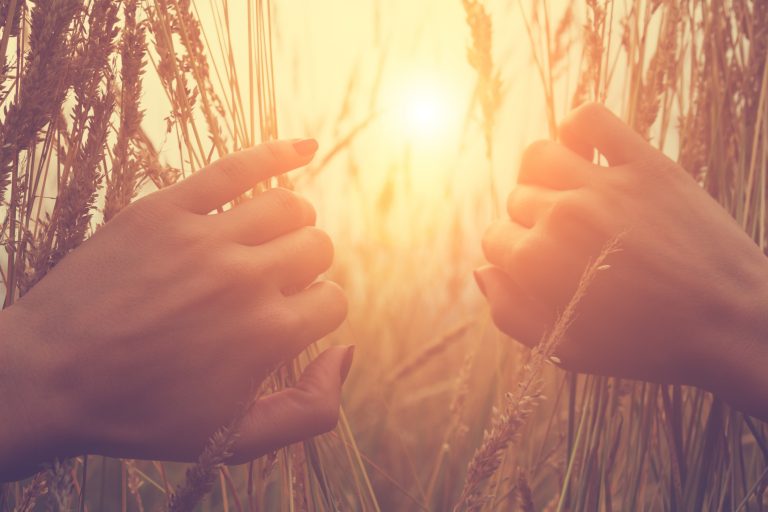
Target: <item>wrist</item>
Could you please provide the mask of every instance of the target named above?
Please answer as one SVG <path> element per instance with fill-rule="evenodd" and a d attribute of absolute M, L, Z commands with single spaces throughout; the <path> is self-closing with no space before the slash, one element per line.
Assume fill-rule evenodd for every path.
<path fill-rule="evenodd" d="M 713 311 L 711 317 L 702 322 L 709 329 L 706 335 L 708 350 L 704 370 L 696 384 L 720 396 L 739 410 L 768 421 L 768 260 L 760 254 L 761 258 L 750 267 L 744 266 L 745 277 L 738 286 L 732 286 L 721 294 L 721 311 Z"/>
<path fill-rule="evenodd" d="M 66 455 L 61 448 L 66 445 L 58 435 L 64 431 L 60 403 L 57 403 L 55 387 L 51 385 L 50 357 L 37 335 L 34 326 L 17 305 L 0 312 L 0 351 L 3 361 L 0 367 L 0 454 L 0 482 L 20 479 L 39 471 L 43 464 Z"/>

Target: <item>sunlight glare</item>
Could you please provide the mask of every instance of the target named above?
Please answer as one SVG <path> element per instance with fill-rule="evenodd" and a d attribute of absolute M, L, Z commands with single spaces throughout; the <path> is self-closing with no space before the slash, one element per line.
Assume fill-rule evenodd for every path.
<path fill-rule="evenodd" d="M 406 121 L 408 128 L 416 134 L 420 134 L 438 131 L 444 120 L 445 108 L 436 96 L 427 94 L 426 91 L 413 90 L 404 100 L 405 113 L 407 117 Z"/>
<path fill-rule="evenodd" d="M 434 73 L 433 75 L 415 76 L 407 76 L 392 93 L 391 102 L 395 116 L 393 120 L 395 130 L 406 137 L 409 144 L 420 146 L 451 143 L 451 138 L 457 135 L 461 120 L 458 95 L 451 87 L 449 80 Z"/>

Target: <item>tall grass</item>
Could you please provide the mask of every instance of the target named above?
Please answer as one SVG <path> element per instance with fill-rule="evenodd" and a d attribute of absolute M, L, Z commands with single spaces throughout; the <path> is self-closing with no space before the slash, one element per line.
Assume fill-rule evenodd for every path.
<path fill-rule="evenodd" d="M 550 338 L 531 353 L 496 332 L 470 282 L 469 269 L 480 262 L 476 241 L 501 193 L 512 161 L 505 160 L 504 114 L 534 99 L 509 97 L 518 69 L 506 74 L 497 43 L 508 36 L 507 27 L 523 20 L 514 46 L 528 53 L 545 130 L 554 138 L 558 121 L 572 106 L 589 99 L 606 103 L 649 140 L 675 158 L 726 207 L 764 250 L 766 246 L 766 175 L 768 163 L 768 5 L 757 0 L 629 0 L 586 0 L 566 7 L 542 0 L 512 2 L 513 10 L 491 2 L 456 0 L 457 16 L 466 16 L 467 67 L 475 86 L 469 93 L 464 145 L 479 145 L 490 175 L 479 173 L 477 193 L 448 178 L 430 184 L 438 199 L 417 195 L 410 149 L 405 148 L 382 181 L 366 176 L 363 137 L 382 120 L 376 102 L 389 68 L 385 38 L 370 81 L 353 72 L 338 113 L 326 106 L 329 140 L 315 164 L 294 178 L 295 187 L 312 192 L 321 207 L 343 202 L 345 215 L 325 220 L 338 239 L 338 261 L 330 276 L 347 288 L 353 307 L 348 322 L 329 339 L 358 343 L 358 360 L 348 382 L 340 425 L 333 433 L 280 450 L 242 467 L 224 466 L 238 422 L 215 434 L 196 465 L 84 457 L 59 462 L 29 480 L 2 486 L 1 510 L 302 510 L 763 510 L 768 499 L 768 428 L 700 390 L 565 373 L 546 363 L 569 318 L 563 315 Z M 301 62 L 293 67 L 276 59 L 278 2 L 212 0 L 2 0 L 0 105 L 1 276 L 6 308 L 44 276 L 46 272 L 135 197 L 170 184 L 223 154 L 277 137 L 280 114 L 292 108 L 292 99 L 278 96 L 280 76 L 304 76 Z M 165 95 L 166 131 L 161 137 L 146 111 L 147 95 Z M 289 385 L 308 359 L 306 355 L 265 383 L 263 393 Z M 603 266 L 600 260 L 585 273 L 587 283 Z M 294 186 L 284 179 L 258 187 Z"/>

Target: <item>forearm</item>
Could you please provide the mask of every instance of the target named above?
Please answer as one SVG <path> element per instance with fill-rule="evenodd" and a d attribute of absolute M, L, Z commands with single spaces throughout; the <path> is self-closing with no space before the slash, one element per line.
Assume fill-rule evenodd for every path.
<path fill-rule="evenodd" d="M 16 480 L 26 477 L 36 472 L 44 461 L 49 461 L 55 456 L 53 437 L 48 435 L 58 420 L 55 409 L 46 405 L 45 392 L 47 379 L 40 361 L 44 360 L 37 351 L 38 349 L 32 341 L 29 326 L 25 326 L 22 319 L 16 311 L 7 309 L 0 312 L 0 352 L 2 359 L 0 366 L 0 482 Z"/>

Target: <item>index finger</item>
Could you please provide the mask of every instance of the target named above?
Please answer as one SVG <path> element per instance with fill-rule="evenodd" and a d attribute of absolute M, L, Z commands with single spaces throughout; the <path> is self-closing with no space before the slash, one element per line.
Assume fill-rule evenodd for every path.
<path fill-rule="evenodd" d="M 309 163 L 317 150 L 319 144 L 313 139 L 296 141 L 272 141 L 244 150 L 230 154 L 216 161 L 182 181 L 162 191 L 165 196 L 178 205 L 192 212 L 202 214 L 210 212 L 251 189 L 258 183 Z"/>
<path fill-rule="evenodd" d="M 605 156 L 611 166 L 621 165 L 636 160 L 646 154 L 651 147 L 647 141 L 638 133 L 605 107 L 596 103 L 588 103 L 579 107 L 569 114 L 560 127 L 560 136 L 564 143 L 590 160 L 595 149 Z"/>

